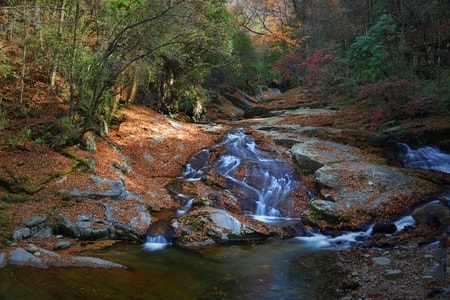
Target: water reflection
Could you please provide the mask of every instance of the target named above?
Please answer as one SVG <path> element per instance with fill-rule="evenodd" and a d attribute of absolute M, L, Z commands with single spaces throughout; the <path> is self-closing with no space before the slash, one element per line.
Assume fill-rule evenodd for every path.
<path fill-rule="evenodd" d="M 334 252 L 312 252 L 299 242 L 283 241 L 267 243 L 210 247 L 195 251 L 168 247 L 164 251 L 150 252 L 136 246 L 124 245 L 105 251 L 90 252 L 85 254 L 112 260 L 129 266 L 129 270 L 104 270 L 73 268 L 27 269 L 8 266 L 0 270 L 0 299 L 26 299 L 33 295 L 33 299 L 99 299 L 103 298 L 114 299 L 332 299 L 336 298 L 336 291 L 342 272 L 336 265 Z"/>

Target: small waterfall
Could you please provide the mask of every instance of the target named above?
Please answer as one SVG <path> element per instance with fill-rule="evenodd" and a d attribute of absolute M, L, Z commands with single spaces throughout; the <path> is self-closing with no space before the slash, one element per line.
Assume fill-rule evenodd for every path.
<path fill-rule="evenodd" d="M 151 251 L 161 250 L 172 244 L 171 238 L 173 237 L 173 229 L 170 225 L 169 221 L 162 220 L 158 220 L 150 225 L 150 226 L 146 233 L 146 241 L 143 246 L 144 249 Z"/>
<path fill-rule="evenodd" d="M 161 250 L 168 246 L 169 245 L 171 245 L 171 242 L 163 235 L 158 235 L 156 236 L 147 236 L 147 240 L 143 247 L 144 247 L 144 249 L 152 251 Z"/>
<path fill-rule="evenodd" d="M 278 159 L 259 149 L 253 137 L 246 135 L 242 129 L 238 129 L 229 133 L 226 138 L 220 145 L 224 145 L 225 149 L 223 153 L 216 161 L 213 165 L 213 169 L 223 176 L 227 181 L 227 187 L 234 192 L 248 210 L 252 211 L 255 217 L 261 220 L 269 219 L 286 217 L 289 213 L 290 208 L 289 203 L 292 197 L 292 192 L 301 184 L 294 177 L 295 170 L 285 161 Z"/>
<path fill-rule="evenodd" d="M 405 166 L 409 168 L 416 168 L 428 170 L 432 170 L 450 173 L 450 154 L 445 153 L 435 147 L 428 146 L 416 149 L 411 149 L 407 144 L 401 143 L 399 145 L 402 151 L 401 155 L 402 155 Z"/>

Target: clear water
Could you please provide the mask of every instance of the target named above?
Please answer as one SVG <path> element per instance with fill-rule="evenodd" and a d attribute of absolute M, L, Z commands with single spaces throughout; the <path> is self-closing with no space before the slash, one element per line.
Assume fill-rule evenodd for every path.
<path fill-rule="evenodd" d="M 255 244 L 216 246 L 195 251 L 179 249 L 169 246 L 165 250 L 149 252 L 140 247 L 122 245 L 106 251 L 89 252 L 85 254 L 112 260 L 127 265 L 130 270 L 104 270 L 80 268 L 52 268 L 43 270 L 31 268 L 6 267 L 0 270 L 0 299 L 275 299 L 337 299 L 336 291 L 344 277 L 342 270 L 336 266 L 335 252 L 317 252 L 300 242 L 285 241 Z"/>

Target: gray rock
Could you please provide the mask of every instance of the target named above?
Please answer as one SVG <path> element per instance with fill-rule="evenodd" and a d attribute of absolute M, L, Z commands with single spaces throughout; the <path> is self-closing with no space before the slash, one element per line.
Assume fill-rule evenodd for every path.
<path fill-rule="evenodd" d="M 68 241 L 60 241 L 56 243 L 53 248 L 55 250 L 64 250 L 70 248 L 72 246 L 72 242 Z"/>
<path fill-rule="evenodd" d="M 448 207 L 444 205 L 439 202 L 431 202 L 416 208 L 413 212 L 412 215 L 415 221 L 420 224 L 428 224 L 432 223 L 436 224 L 450 226 L 450 211 Z"/>
<path fill-rule="evenodd" d="M 40 215 L 35 215 L 32 219 L 25 222 L 24 222 L 27 227 L 32 227 L 37 226 L 47 221 L 47 218 L 45 218 Z"/>
<path fill-rule="evenodd" d="M 372 257 L 372 262 L 373 260 L 374 264 L 381 265 L 387 265 L 391 263 L 391 259 L 390 259 L 386 257 L 374 257 L 373 259 Z"/>
<path fill-rule="evenodd" d="M 53 228 L 48 224 L 42 224 L 39 226 L 33 227 L 31 230 L 31 236 L 35 238 L 41 238 L 50 237 L 53 233 Z"/>
<path fill-rule="evenodd" d="M 400 278 L 403 276 L 403 271 L 401 270 L 388 270 L 386 273 L 386 279 L 393 280 Z"/>
<path fill-rule="evenodd" d="M 9 252 L 9 263 L 13 265 L 24 266 L 28 266 L 40 268 L 48 268 L 48 266 L 47 265 L 43 263 L 41 259 L 26 251 L 25 249 L 21 248 L 17 248 Z"/>
<path fill-rule="evenodd" d="M 35 245 L 30 243 L 30 244 L 27 245 L 26 250 L 28 252 L 33 254 L 37 252 L 39 252 L 39 248 Z"/>
<path fill-rule="evenodd" d="M 62 215 L 58 215 L 55 219 L 57 227 L 57 232 L 65 236 L 76 237 L 80 237 L 81 233 L 80 234 L 80 230 L 78 227 L 63 216 Z"/>
<path fill-rule="evenodd" d="M 93 257 L 78 256 L 73 258 L 74 266 L 83 267 L 93 267 L 107 269 L 126 269 L 128 268 L 120 264 L 105 260 Z"/>
<path fill-rule="evenodd" d="M 14 231 L 13 235 L 13 239 L 14 241 L 18 241 L 24 239 L 25 239 L 31 236 L 31 230 L 27 227 L 19 229 L 18 229 Z"/>

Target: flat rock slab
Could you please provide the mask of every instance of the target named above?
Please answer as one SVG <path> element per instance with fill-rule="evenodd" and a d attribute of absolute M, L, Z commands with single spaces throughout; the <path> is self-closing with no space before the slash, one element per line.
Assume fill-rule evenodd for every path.
<path fill-rule="evenodd" d="M 126 266 L 113 262 L 93 257 L 81 256 L 60 255 L 59 253 L 40 248 L 35 253 L 31 253 L 23 248 L 18 247 L 10 250 L 5 253 L 0 253 L 0 268 L 9 265 L 43 268 L 56 267 L 84 267 L 108 269 L 127 269 Z"/>

